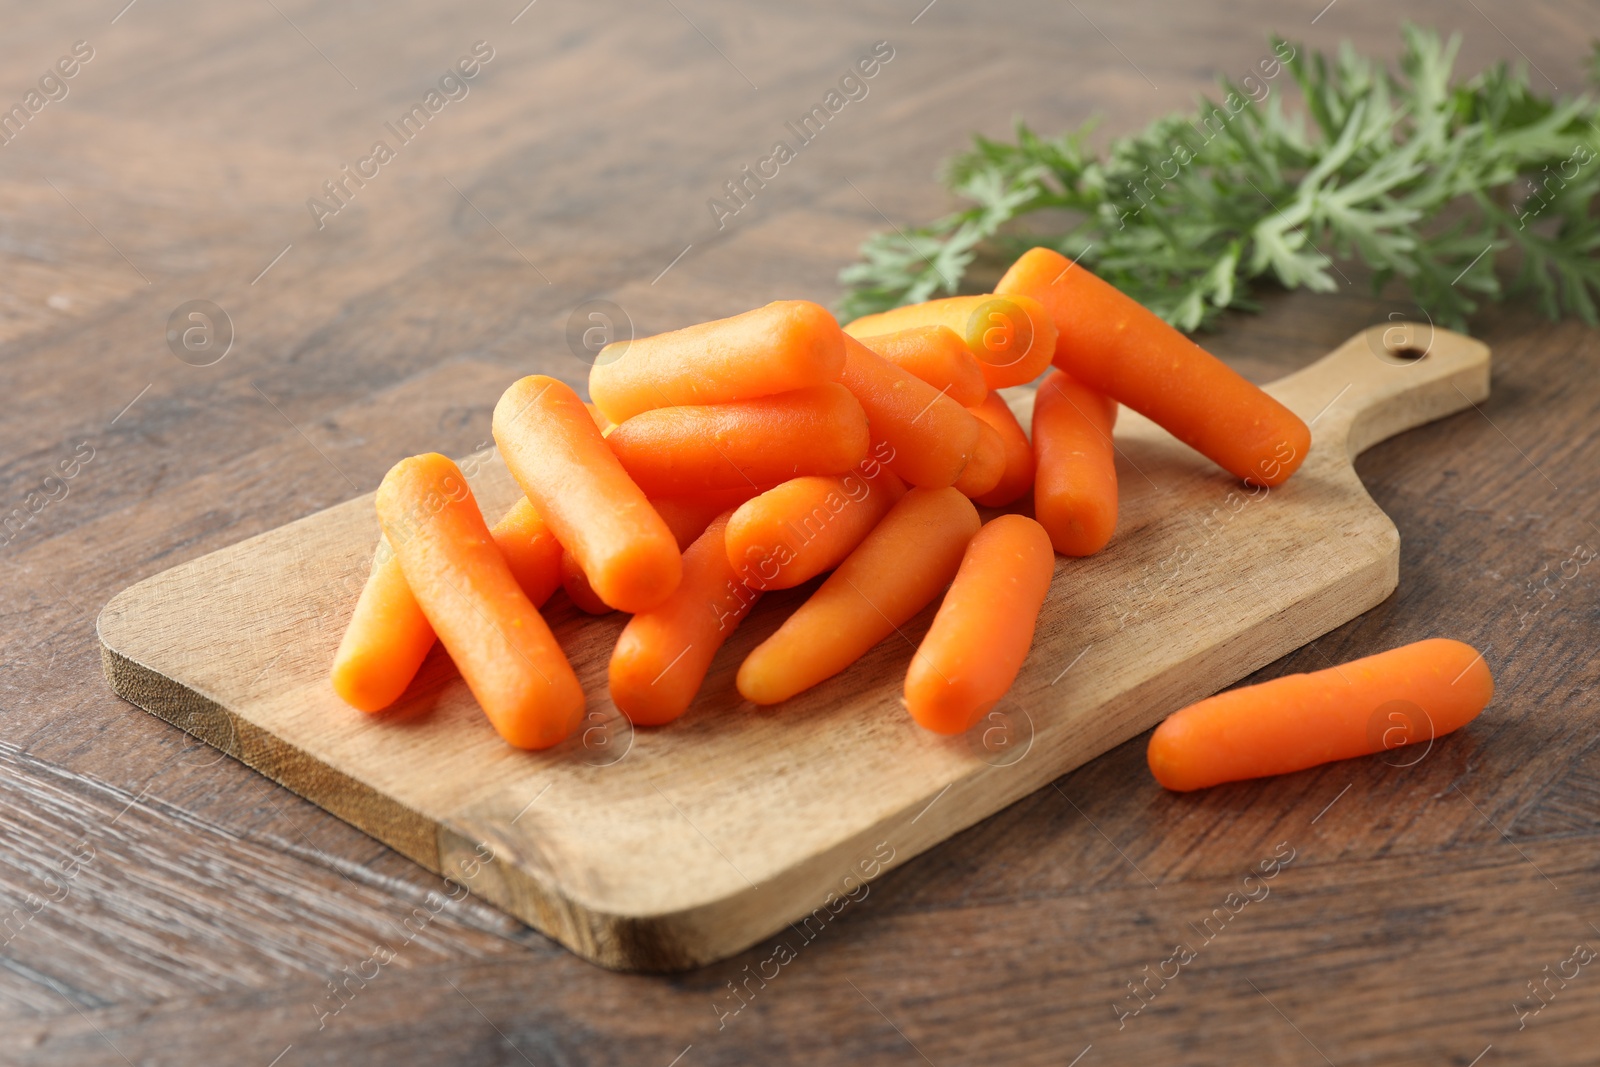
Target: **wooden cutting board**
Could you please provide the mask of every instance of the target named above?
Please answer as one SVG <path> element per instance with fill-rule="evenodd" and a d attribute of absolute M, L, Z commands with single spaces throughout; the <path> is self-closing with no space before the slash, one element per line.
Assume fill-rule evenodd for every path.
<path fill-rule="evenodd" d="M 606 660 L 625 617 L 588 618 L 556 595 L 546 613 L 591 697 L 585 730 L 547 753 L 518 752 L 499 741 L 442 650 L 436 648 L 400 706 L 370 718 L 342 704 L 325 674 L 371 561 L 378 530 L 369 494 L 153 576 L 116 595 L 97 620 L 105 672 L 119 695 L 208 742 L 608 968 L 675 971 L 727 957 L 788 924 L 802 944 L 867 891 L 864 883 L 1158 722 L 1175 708 L 1214 692 L 1381 602 L 1398 584 L 1399 532 L 1362 489 L 1351 459 L 1371 444 L 1486 398 L 1490 355 L 1483 344 L 1445 331 L 1394 323 L 1357 336 L 1323 359 L 1267 388 L 1313 426 L 1312 454 L 1284 487 L 1253 491 L 1126 409 L 1116 429 L 1121 500 L 1118 532 L 1107 550 L 1086 560 L 1060 559 L 1030 657 L 1008 697 L 966 737 L 942 738 L 915 727 L 898 703 L 909 654 L 931 619 L 932 607 L 842 675 L 778 707 L 760 711 L 740 701 L 732 684 L 738 663 L 812 587 L 767 596 L 718 656 L 695 707 L 673 726 L 634 731 L 606 697 Z M 491 450 L 462 463 L 491 522 L 518 494 L 504 466 Z M 1031 395 L 1019 390 L 1012 403 L 1026 424 Z"/>

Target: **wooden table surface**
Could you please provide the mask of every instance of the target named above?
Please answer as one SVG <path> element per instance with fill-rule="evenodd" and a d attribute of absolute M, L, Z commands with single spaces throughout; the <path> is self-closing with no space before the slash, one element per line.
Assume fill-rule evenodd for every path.
<path fill-rule="evenodd" d="M 1015 115 L 1054 131 L 1099 113 L 1110 132 L 1133 128 L 1266 55 L 1268 32 L 1393 56 L 1404 19 L 1463 33 L 1462 68 L 1527 58 L 1539 86 L 1578 90 L 1594 8 L 1571 2 L 1109 3 L 987 5 L 965 0 L 747 7 L 719 0 L 348 4 L 75 1 L 4 7 L 0 96 L 9 106 L 81 40 L 93 54 L 0 152 L 1 510 L 26 516 L 0 544 L 0 910 L 0 1062 L 36 1064 L 911 1064 L 1592 1064 L 1600 970 L 1578 967 L 1600 944 L 1600 766 L 1594 750 L 1600 567 L 1583 564 L 1600 546 L 1600 333 L 1513 307 L 1473 321 L 1496 355 L 1488 403 L 1372 449 L 1357 467 L 1403 535 L 1401 589 L 1380 607 L 1259 673 L 1261 680 L 1441 634 L 1484 647 L 1500 690 L 1483 717 L 1406 768 L 1376 758 L 1179 797 L 1153 784 L 1137 738 L 886 876 L 774 972 L 775 938 L 729 961 L 669 979 L 608 973 L 583 962 L 302 800 L 112 695 L 100 672 L 93 618 L 112 594 L 140 578 L 373 488 L 393 459 L 424 449 L 463 455 L 485 441 L 499 384 L 534 370 L 584 380 L 566 339 L 570 315 L 591 298 L 618 304 L 643 334 L 793 296 L 835 301 L 835 274 L 867 232 L 947 210 L 932 170 L 974 130 L 1002 135 Z M 1206 343 L 1258 381 L 1295 369 L 1409 302 L 1371 298 L 1359 277 L 1337 296 L 1272 296 L 1262 316 L 1232 318 Z M 881 40 L 894 51 L 869 88 L 721 230 L 706 205 Z M 346 172 L 478 41 L 481 70 L 319 227 L 306 202 Z M 194 299 L 224 308 L 234 336 L 224 359 L 174 356 L 168 317 Z M 1266 897 L 1237 908 L 1246 870 L 1290 855 Z"/>

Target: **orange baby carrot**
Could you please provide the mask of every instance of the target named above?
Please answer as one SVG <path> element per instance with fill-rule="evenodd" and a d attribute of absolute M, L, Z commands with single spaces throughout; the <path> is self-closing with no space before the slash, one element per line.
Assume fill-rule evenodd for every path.
<path fill-rule="evenodd" d="M 887 445 L 887 463 L 901 478 L 914 485 L 937 487 L 953 485 L 977 449 L 979 432 L 976 417 L 954 401 L 848 336 L 844 339 L 846 362 L 842 382 L 865 409 L 873 439 Z"/>
<path fill-rule="evenodd" d="M 620 425 L 605 439 L 629 475 L 646 493 L 662 495 L 750 486 L 770 486 L 800 475 L 845 473 L 867 456 L 869 440 L 867 415 L 850 391 L 835 382 L 778 394 L 722 404 L 658 408 L 635 416 Z"/>
<path fill-rule="evenodd" d="M 535 375 L 521 379 L 504 392 L 494 411 L 493 432 L 501 453 L 519 485 L 565 549 L 570 551 L 602 600 L 621 611 L 640 611 L 666 598 L 681 577 L 681 558 L 674 536 L 635 483 L 628 476 L 572 388 L 549 376 Z"/>
<path fill-rule="evenodd" d="M 740 506 L 760 491 L 747 483 L 730 489 L 666 496 L 654 496 L 650 498 L 651 503 L 673 533 L 681 550 L 686 550 L 706 529 L 717 516 Z"/>
<path fill-rule="evenodd" d="M 790 588 L 838 565 L 867 535 L 907 490 L 899 478 L 870 457 L 857 470 L 843 476 L 811 476 L 793 479 L 747 501 L 733 512 L 724 535 L 730 563 L 748 587 L 764 589 Z"/>
<path fill-rule="evenodd" d="M 1035 457 L 1034 512 L 1039 522 L 1046 528 L 1057 551 L 1070 556 L 1088 556 L 1102 549 L 1109 540 L 1116 526 L 1118 493 L 1112 436 L 1118 405 L 1058 370 L 1046 376 L 1036 395 L 1032 426 Z"/>
<path fill-rule="evenodd" d="M 1286 773 L 1432 739 L 1457 729 L 1476 717 L 1493 696 L 1494 683 L 1482 656 L 1470 646 L 1450 639 L 1429 639 L 1312 673 L 1287 675 L 1261 684 L 1226 691 L 1186 707 L 1167 718 L 1153 733 L 1146 756 L 1155 778 L 1169 790 L 1188 791 L 1226 782 Z"/>
<path fill-rule="evenodd" d="M 756 490 L 748 486 L 738 488 L 677 496 L 650 498 L 651 504 L 672 532 L 681 550 L 686 550 L 707 528 L 712 521 L 756 494 Z M 575 606 L 588 614 L 597 615 L 609 614 L 613 610 L 601 600 L 572 556 L 564 551 L 559 555 L 559 582 Z"/>
<path fill-rule="evenodd" d="M 945 325 L 915 327 L 887 334 L 859 338 L 866 347 L 942 392 L 963 406 L 969 408 L 981 402 L 988 388 L 981 366 L 968 349 L 961 336 Z"/>
<path fill-rule="evenodd" d="M 404 692 L 437 638 L 417 604 L 394 553 L 384 540 L 336 655 L 331 677 L 336 693 L 362 711 L 374 712 L 389 706 Z M 490 531 L 520 587 L 535 607 L 542 605 L 560 583 L 560 546 L 528 501 L 522 497 Z"/>
<path fill-rule="evenodd" d="M 560 584 L 573 604 L 585 613 L 593 615 L 606 615 L 614 610 L 595 593 L 588 579 L 570 553 L 563 551 L 559 559 Z"/>
<path fill-rule="evenodd" d="M 1033 485 L 1035 474 L 1035 463 L 1032 445 L 1003 397 L 997 393 L 990 392 L 979 405 L 968 409 L 979 419 L 986 423 L 999 434 L 1005 448 L 1005 469 L 995 487 L 987 493 L 972 498 L 978 503 L 987 507 L 1006 507 L 1022 497 Z"/>
<path fill-rule="evenodd" d="M 617 424 L 656 407 L 707 405 L 743 400 L 837 381 L 843 366 L 842 334 L 832 315 L 814 302 L 793 300 L 775 302 L 742 314 L 642 339 L 613 343 L 602 350 L 590 372 L 590 393 L 595 404 Z"/>
<path fill-rule="evenodd" d="M 922 326 L 943 325 L 960 335 L 978 362 L 990 390 L 1031 382 L 1049 365 L 1057 344 L 1057 325 L 1049 312 L 1030 294 L 1012 292 L 945 298 L 897 308 L 856 319 L 845 327 L 845 333 L 858 339 Z"/>
<path fill-rule="evenodd" d="M 1284 482 L 1303 462 L 1311 443 L 1310 431 L 1300 418 L 1138 303 L 1092 273 L 1048 248 L 1034 248 L 1016 260 L 997 286 L 997 292 L 1033 297 L 1046 307 L 1059 328 L 1053 363 L 1081 382 L 1146 415 L 1180 439 L 1238 477 L 1272 487 Z"/>
<path fill-rule="evenodd" d="M 953 487 L 910 490 L 805 603 L 743 661 L 736 679 L 740 694 L 758 705 L 782 701 L 844 670 L 930 602 L 956 573 L 967 544 L 979 529 L 980 521 L 973 504 Z"/>
<path fill-rule="evenodd" d="M 403 459 L 390 470 L 379 487 L 376 500 L 380 521 L 419 606 L 497 732 L 516 748 L 545 748 L 560 742 L 578 726 L 586 704 L 581 686 L 547 625 L 521 589 L 491 535 L 457 465 L 437 453 Z"/>
<path fill-rule="evenodd" d="M 729 562 L 723 538 L 727 515 L 714 520 L 684 554 L 684 580 L 664 603 L 633 616 L 620 635 L 609 663 L 609 684 L 613 703 L 637 725 L 660 725 L 680 717 L 689 706 L 701 686 L 714 655 L 761 594 L 741 584 Z"/>
<path fill-rule="evenodd" d="M 332 687 L 344 701 L 365 712 L 376 712 L 391 705 L 404 692 L 435 642 L 435 633 L 413 595 L 398 560 L 385 541 L 380 550 L 337 651 L 331 674 Z"/>
<path fill-rule="evenodd" d="M 996 430 L 985 421 L 975 417 L 979 430 L 977 446 L 971 459 L 953 486 L 973 500 L 993 491 L 1005 473 L 1007 456 L 1005 443 Z"/>
<path fill-rule="evenodd" d="M 561 583 L 559 564 L 562 547 L 536 509 L 526 497 L 521 497 L 490 531 L 518 583 L 535 607 L 541 606 Z"/>
<path fill-rule="evenodd" d="M 908 670 L 905 686 L 906 706 L 916 723 L 939 734 L 964 733 L 1009 690 L 1031 647 L 1038 613 L 1047 595 L 1054 572 L 1055 558 L 1048 533 L 1037 521 L 1015 514 L 1000 516 L 984 526 L 968 544 L 957 573 Z"/>

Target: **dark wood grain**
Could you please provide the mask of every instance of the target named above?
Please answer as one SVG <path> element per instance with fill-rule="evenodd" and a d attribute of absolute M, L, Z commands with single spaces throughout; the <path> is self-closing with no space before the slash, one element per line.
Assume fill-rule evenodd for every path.
<path fill-rule="evenodd" d="M 1321 1063 L 1591 1063 L 1600 974 L 1586 967 L 1520 1028 L 1515 1006 L 1581 942 L 1600 949 L 1595 729 L 1600 569 L 1560 570 L 1578 544 L 1600 549 L 1600 336 L 1511 307 L 1472 323 L 1495 351 L 1495 389 L 1486 405 L 1373 448 L 1357 466 L 1402 535 L 1401 589 L 1379 608 L 1260 673 L 1268 678 L 1443 633 L 1484 646 L 1500 690 L 1488 713 L 1408 769 L 1365 760 L 1179 798 L 1156 788 L 1134 740 L 878 881 L 762 988 L 755 977 L 772 945 L 674 980 L 608 974 L 578 960 L 282 789 L 109 694 L 91 628 L 100 605 L 130 582 L 370 489 L 394 457 L 426 448 L 462 455 L 487 437 L 491 396 L 453 382 L 447 366 L 462 358 L 583 380 L 562 333 L 575 304 L 602 295 L 651 332 L 792 295 L 832 300 L 835 274 L 867 231 L 930 217 L 948 206 L 931 172 L 973 130 L 1002 134 L 1015 114 L 1051 130 L 1101 113 L 1108 131 L 1128 130 L 1257 59 L 1270 31 L 1392 55 L 1405 18 L 1463 33 L 1462 66 L 1527 57 L 1542 79 L 1575 91 L 1594 20 L 1586 4 L 1422 3 L 1307 5 L 1024 4 L 904 3 L 749 8 L 718 0 L 630 5 L 520 4 L 223 5 L 73 2 L 5 6 L 0 99 L 11 102 L 78 39 L 97 55 L 1 154 L 0 501 L 9 512 L 85 440 L 95 456 L 1 551 L 0 904 L 0 1061 L 43 1064 L 448 1062 L 598 1064 L 891 1063 Z M 1271 297 L 1262 316 L 1231 318 L 1209 344 L 1256 379 L 1278 377 L 1409 302 L 1369 298 L 1356 276 L 1340 295 Z M 721 232 L 704 204 L 879 39 L 897 49 L 870 89 Z M 497 50 L 481 77 L 319 232 L 304 203 L 479 39 Z M 1295 860 L 1134 1017 L 1128 985 L 1156 967 L 1282 841 Z M 190 298 L 226 307 L 238 339 L 218 365 L 187 367 L 165 347 L 167 314 Z M 380 944 L 395 952 L 363 986 L 356 975 Z"/>

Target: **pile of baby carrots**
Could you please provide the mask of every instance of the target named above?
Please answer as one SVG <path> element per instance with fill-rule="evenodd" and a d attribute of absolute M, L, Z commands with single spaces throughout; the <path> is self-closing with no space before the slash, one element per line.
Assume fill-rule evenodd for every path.
<path fill-rule="evenodd" d="M 689 709 L 717 652 L 764 592 L 828 576 L 738 668 L 737 691 L 755 705 L 777 704 L 843 671 L 943 594 L 943 600 L 905 675 L 905 707 L 920 726 L 946 735 L 966 731 L 1007 692 L 1026 659 L 1059 555 L 1088 556 L 1106 546 L 1116 527 L 1118 491 L 1111 434 L 1120 404 L 1136 409 L 1236 476 L 1270 487 L 1287 480 L 1307 455 L 1311 432 L 1293 413 L 1118 290 L 1053 251 L 1037 247 L 1017 260 L 991 294 L 937 300 L 859 319 L 842 328 L 822 306 L 784 300 L 732 317 L 605 348 L 589 375 L 590 405 L 561 380 L 534 374 L 510 385 L 493 411 L 493 438 L 524 496 L 491 529 L 457 466 L 438 453 L 405 458 L 386 475 L 375 499 L 384 539 L 332 667 L 332 686 L 351 705 L 373 713 L 402 695 L 436 639 L 443 644 L 496 730 L 510 745 L 537 750 L 560 743 L 580 725 L 587 697 L 539 608 L 560 587 L 582 611 L 630 613 L 609 661 L 610 699 L 637 725 L 665 725 Z M 1032 382 L 1044 372 L 1027 435 L 997 390 Z M 1011 510 L 984 521 L 978 508 Z"/>

